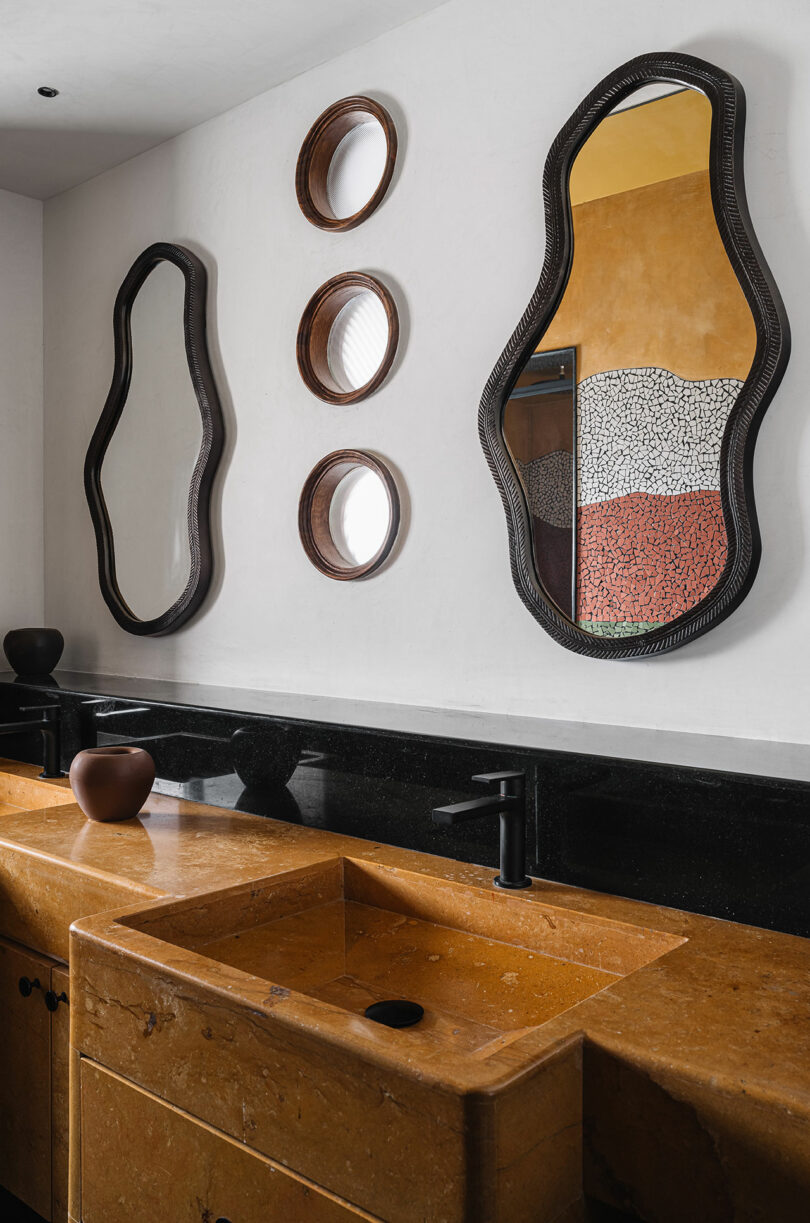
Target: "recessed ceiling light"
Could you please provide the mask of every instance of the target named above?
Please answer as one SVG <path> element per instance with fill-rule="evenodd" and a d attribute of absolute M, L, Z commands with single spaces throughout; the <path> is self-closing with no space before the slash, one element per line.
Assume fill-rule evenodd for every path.
<path fill-rule="evenodd" d="M 37 89 L 37 93 L 41 96 L 47 98 L 53 98 L 59 95 L 59 90 L 49 86 L 42 86 Z"/>

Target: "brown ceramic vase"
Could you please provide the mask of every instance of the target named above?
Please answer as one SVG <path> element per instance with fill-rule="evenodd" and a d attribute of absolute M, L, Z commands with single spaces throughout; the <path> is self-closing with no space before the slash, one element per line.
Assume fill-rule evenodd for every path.
<path fill-rule="evenodd" d="M 89 819 L 100 822 L 116 822 L 134 818 L 147 799 L 155 779 L 155 766 L 151 755 L 140 747 L 122 745 L 86 749 L 76 754 L 70 767 L 69 778 L 72 791 L 81 809 Z"/>

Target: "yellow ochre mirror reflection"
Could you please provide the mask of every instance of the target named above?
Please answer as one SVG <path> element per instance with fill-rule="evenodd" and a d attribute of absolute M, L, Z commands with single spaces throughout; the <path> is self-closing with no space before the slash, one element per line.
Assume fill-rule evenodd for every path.
<path fill-rule="evenodd" d="M 720 581 L 729 551 L 721 501 L 720 447 L 725 429 L 757 350 L 755 323 L 718 231 L 710 183 L 711 103 L 702 92 L 671 83 L 654 83 L 633 92 L 598 125 L 573 162 L 569 185 L 573 231 L 573 261 L 564 294 L 535 352 L 527 359 L 503 410 L 503 434 L 523 485 L 531 523 L 533 560 L 541 587 L 565 616 L 596 637 L 636 636 L 675 620 L 705 598 Z"/>

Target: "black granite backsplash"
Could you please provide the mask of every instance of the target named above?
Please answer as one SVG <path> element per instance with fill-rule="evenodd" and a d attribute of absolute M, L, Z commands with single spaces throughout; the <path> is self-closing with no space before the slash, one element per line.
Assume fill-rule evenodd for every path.
<path fill-rule="evenodd" d="M 104 677 L 88 677 L 84 691 L 72 675 L 68 684 L 58 678 L 34 684 L 0 678 L 0 718 L 13 721 L 21 705 L 60 703 L 63 727 L 63 768 L 80 748 L 105 743 L 140 743 L 154 756 L 161 792 L 212 804 L 495 867 L 498 863 L 498 821 L 492 817 L 443 829 L 430 821 L 433 807 L 483 793 L 469 780 L 474 773 L 519 768 L 527 772 L 529 862 L 532 873 L 546 878 L 803 935 L 810 936 L 810 783 L 534 748 L 518 747 L 207 708 L 171 701 L 172 685 L 160 681 L 161 701 L 149 697 L 158 688 L 149 681 L 126 681 L 126 699 L 112 680 L 106 697 Z M 34 735 L 8 738 L 0 745 L 2 755 L 33 761 L 40 759 L 41 743 Z"/>

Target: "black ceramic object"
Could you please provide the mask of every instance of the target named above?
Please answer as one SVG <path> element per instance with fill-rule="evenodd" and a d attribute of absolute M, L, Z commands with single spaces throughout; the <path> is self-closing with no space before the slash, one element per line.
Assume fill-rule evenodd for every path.
<path fill-rule="evenodd" d="M 270 725 L 260 728 L 240 728 L 231 737 L 231 748 L 234 770 L 245 786 L 252 790 L 283 786 L 290 780 L 299 762 L 302 749 L 300 735 L 292 728 L 281 726 Z"/>
<path fill-rule="evenodd" d="M 59 663 L 64 647 L 64 638 L 59 630 L 47 628 L 24 628 L 9 631 L 4 638 L 3 647 L 10 666 L 19 676 L 34 677 L 48 677 Z"/>

